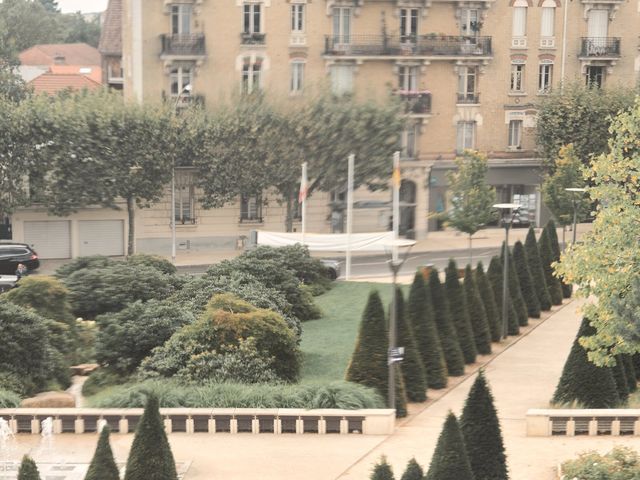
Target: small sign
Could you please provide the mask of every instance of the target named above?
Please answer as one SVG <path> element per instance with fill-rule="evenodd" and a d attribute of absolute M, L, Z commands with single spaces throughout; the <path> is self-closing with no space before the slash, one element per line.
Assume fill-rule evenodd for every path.
<path fill-rule="evenodd" d="M 403 360 L 404 356 L 404 347 L 397 347 L 389 350 L 388 357 L 388 363 L 389 365 L 395 363 L 401 362 Z"/>

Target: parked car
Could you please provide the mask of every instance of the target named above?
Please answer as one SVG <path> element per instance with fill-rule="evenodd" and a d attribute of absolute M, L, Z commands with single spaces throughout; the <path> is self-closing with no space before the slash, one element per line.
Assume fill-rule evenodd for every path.
<path fill-rule="evenodd" d="M 331 280 L 335 280 L 341 275 L 340 262 L 332 259 L 320 259 L 321 263 L 325 266 L 327 273 L 328 278 Z"/>
<path fill-rule="evenodd" d="M 0 275 L 0 293 L 2 293 L 11 289 L 15 287 L 18 281 L 18 277 L 15 275 Z"/>
<path fill-rule="evenodd" d="M 27 267 L 28 273 L 39 268 L 40 264 L 37 253 L 27 244 L 11 242 L 2 242 L 0 245 L 0 274 L 14 275 L 17 268 L 18 264 L 22 263 Z"/>

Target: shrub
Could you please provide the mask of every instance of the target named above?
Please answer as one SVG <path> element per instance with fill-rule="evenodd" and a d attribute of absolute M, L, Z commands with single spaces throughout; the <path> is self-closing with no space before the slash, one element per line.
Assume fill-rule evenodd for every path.
<path fill-rule="evenodd" d="M 517 318 L 518 326 L 526 326 L 528 322 L 527 306 L 523 298 L 519 278 L 516 272 L 514 260 L 510 249 L 508 249 L 509 260 L 508 265 L 508 270 L 509 292 L 513 307 Z M 501 261 L 504 261 L 505 244 L 503 241 L 501 252 Z"/>
<path fill-rule="evenodd" d="M 465 363 L 470 364 L 475 363 L 477 352 L 475 345 L 473 333 L 470 322 L 467 301 L 463 287 L 460 284 L 457 265 L 455 261 L 451 259 L 446 269 L 445 290 L 448 303 L 450 307 L 451 317 L 456 330 L 457 337 L 463 354 Z"/>
<path fill-rule="evenodd" d="M 627 383 L 629 388 L 629 392 L 632 393 L 637 390 L 637 373 L 636 373 L 631 354 L 622 354 L 621 357 L 624 365 L 627 378 Z"/>
<path fill-rule="evenodd" d="M 90 256 L 79 257 L 65 264 L 57 269 L 55 275 L 59 278 L 63 280 L 75 272 L 80 270 L 102 268 L 119 263 L 115 260 L 101 255 L 96 255 Z"/>
<path fill-rule="evenodd" d="M 557 231 L 556 226 L 552 218 L 545 227 L 548 233 L 553 253 L 554 262 L 559 262 L 560 260 L 561 252 L 557 235 Z M 572 294 L 573 286 L 572 284 L 565 284 L 561 278 L 560 280 L 564 299 L 565 298 L 570 298 Z"/>
<path fill-rule="evenodd" d="M 616 387 L 621 404 L 626 404 L 628 400 L 629 396 L 629 388 L 625 368 L 620 355 L 616 355 L 615 358 L 616 365 L 611 368 Z"/>
<path fill-rule="evenodd" d="M 495 342 L 500 342 L 502 335 L 502 330 L 500 318 L 499 308 L 496 303 L 496 298 L 491 284 L 486 276 L 482 262 L 478 262 L 475 273 L 475 278 L 479 293 L 484 305 L 492 341 Z"/>
<path fill-rule="evenodd" d="M 123 376 L 107 368 L 99 368 L 90 374 L 82 386 L 82 392 L 83 396 L 90 396 L 94 395 L 108 387 L 127 383 L 129 380 L 129 376 Z"/>
<path fill-rule="evenodd" d="M 533 227 L 530 227 L 525 242 L 525 249 L 526 257 L 532 276 L 535 291 L 539 301 L 542 310 L 547 311 L 551 309 L 551 300 L 545 279 L 545 275 L 540 256 L 540 254 Z"/>
<path fill-rule="evenodd" d="M 18 473 L 17 480 L 41 480 L 38 469 L 34 460 L 30 456 L 25 455 L 22 460 Z"/>
<path fill-rule="evenodd" d="M 15 408 L 19 407 L 21 400 L 19 395 L 13 391 L 4 389 L 5 386 L 0 379 L 0 385 L 2 385 L 3 389 L 0 389 L 0 409 Z"/>
<path fill-rule="evenodd" d="M 23 381 L 17 374 L 8 372 L 4 372 L 0 371 L 0 386 L 3 391 L 7 391 L 15 393 L 19 395 L 23 395 L 25 394 Z"/>
<path fill-rule="evenodd" d="M 109 435 L 110 431 L 108 426 L 105 426 L 100 433 L 97 447 L 84 480 L 120 480 L 119 471 L 114 459 L 113 453 L 109 441 Z"/>
<path fill-rule="evenodd" d="M 425 480 L 442 480 L 446 479 L 467 480 L 474 480 L 465 446 L 456 417 L 450 411 L 439 438 Z"/>
<path fill-rule="evenodd" d="M 406 469 L 401 478 L 401 480 L 423 480 L 424 474 L 422 467 L 418 464 L 414 457 L 408 463 Z"/>
<path fill-rule="evenodd" d="M 398 344 L 404 347 L 404 356 L 401 366 L 401 370 L 403 377 L 407 399 L 413 402 L 424 402 L 426 398 L 427 383 L 426 376 L 420 353 L 417 346 L 411 323 L 406 320 L 405 315 L 404 299 L 400 288 L 396 288 L 396 320 Z"/>
<path fill-rule="evenodd" d="M 378 463 L 374 467 L 372 473 L 370 477 L 371 480 L 395 480 L 392 468 L 387 461 L 386 457 L 382 456 Z"/>
<path fill-rule="evenodd" d="M 131 265 L 140 266 L 140 265 L 154 268 L 164 274 L 169 275 L 175 275 L 177 271 L 176 267 L 168 260 L 162 257 L 155 255 L 137 253 L 126 258 L 126 262 Z"/>
<path fill-rule="evenodd" d="M 470 265 L 467 265 L 465 270 L 464 283 L 465 297 L 467 301 L 471 327 L 473 332 L 474 343 L 479 354 L 487 355 L 491 353 L 491 334 L 488 323 L 485 308 L 483 303 Z"/>
<path fill-rule="evenodd" d="M 621 446 L 616 446 L 609 453 L 602 455 L 596 452 L 588 452 L 580 454 L 577 459 L 567 461 L 562 464 L 562 471 L 564 476 L 569 479 L 578 478 L 581 480 L 635 480 L 640 477 L 640 457 L 638 453 L 627 447 Z"/>
<path fill-rule="evenodd" d="M 559 278 L 555 276 L 552 264 L 554 262 L 554 258 L 548 233 L 545 229 L 543 231 L 538 241 L 540 256 L 546 283 L 553 306 L 562 304 L 563 295 L 560 280 Z"/>
<path fill-rule="evenodd" d="M 494 256 L 491 261 L 487 273 L 487 277 L 491 284 L 494 294 L 495 302 L 500 313 L 500 326 L 503 337 L 504 335 L 504 321 L 502 317 L 503 309 L 503 266 L 502 262 L 498 256 Z M 511 297 L 507 301 L 508 312 L 507 323 L 507 335 L 519 335 L 519 325 L 516 313 L 512 302 Z"/>
<path fill-rule="evenodd" d="M 517 273 L 522 294 L 527 310 L 527 315 L 532 318 L 539 318 L 541 313 L 540 303 L 535 291 L 533 280 L 526 256 L 523 244 L 518 240 L 513 247 L 513 260 L 515 269 Z"/>

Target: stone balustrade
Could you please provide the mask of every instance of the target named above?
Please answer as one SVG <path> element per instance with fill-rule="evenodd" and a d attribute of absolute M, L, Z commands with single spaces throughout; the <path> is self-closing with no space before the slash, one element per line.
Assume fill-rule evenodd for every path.
<path fill-rule="evenodd" d="M 620 436 L 629 435 L 640 436 L 640 409 L 529 409 L 526 416 L 527 436 L 570 436 L 587 435 L 591 436 L 604 435 Z"/>

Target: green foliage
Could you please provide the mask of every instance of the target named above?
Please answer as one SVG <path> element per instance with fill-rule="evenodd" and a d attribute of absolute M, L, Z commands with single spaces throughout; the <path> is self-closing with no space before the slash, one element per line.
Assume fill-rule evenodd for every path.
<path fill-rule="evenodd" d="M 548 223 L 545 227 L 549 236 L 553 253 L 554 258 L 554 262 L 559 262 L 561 257 L 561 252 L 555 224 L 552 219 Z M 563 295 L 563 298 L 570 298 L 572 294 L 573 285 L 569 284 L 566 284 L 562 278 L 560 278 Z"/>
<path fill-rule="evenodd" d="M 59 267 L 57 269 L 55 273 L 56 277 L 64 280 L 76 271 L 87 269 L 99 269 L 117 264 L 117 261 L 105 256 L 99 255 L 90 256 L 78 257 Z"/>
<path fill-rule="evenodd" d="M 635 368 L 633 363 L 632 356 L 628 354 L 621 354 L 620 357 L 624 365 L 627 381 L 628 388 L 630 393 L 634 393 L 637 389 L 637 376 Z"/>
<path fill-rule="evenodd" d="M 142 265 L 154 268 L 163 273 L 169 275 L 173 275 L 177 273 L 176 267 L 168 260 L 163 257 L 156 255 L 145 254 L 137 253 L 138 254 L 127 256 L 126 262 L 133 265 Z"/>
<path fill-rule="evenodd" d="M 521 242 L 517 241 L 514 246 L 513 250 L 512 259 L 514 264 L 514 268 L 517 274 L 523 299 L 527 309 L 527 316 L 533 318 L 540 318 L 541 312 L 540 303 L 537 297 L 531 272 L 527 260 L 525 249 Z"/>
<path fill-rule="evenodd" d="M 101 29 L 100 24 L 100 19 L 96 18 L 91 20 L 86 19 L 83 14 L 78 12 L 65 14 L 60 16 L 59 21 L 61 28 L 64 32 L 63 43 L 86 43 L 94 47 L 98 47 Z"/>
<path fill-rule="evenodd" d="M 12 303 L 26 307 L 30 307 L 42 316 L 66 324 L 73 324 L 75 320 L 71 312 L 67 298 L 69 292 L 60 281 L 53 277 L 43 276 L 28 276 L 20 281 L 20 288 L 13 289 L 6 293 L 4 298 Z"/>
<path fill-rule="evenodd" d="M 104 426 L 100 434 L 97 447 L 84 480 L 120 480 L 119 471 L 115 461 L 109 440 L 110 431 L 108 426 Z"/>
<path fill-rule="evenodd" d="M 551 309 L 551 299 L 545 278 L 545 273 L 540 256 L 540 254 L 533 227 L 530 227 L 527 234 L 525 242 L 525 250 L 527 262 L 531 272 L 534 288 L 542 311 L 547 311 Z"/>
<path fill-rule="evenodd" d="M 421 355 L 418 349 L 412 325 L 405 317 L 405 308 L 403 295 L 401 290 L 397 287 L 396 292 L 396 319 L 398 346 L 404 347 L 404 356 L 400 369 L 402 373 L 404 382 L 407 399 L 412 402 L 424 402 L 426 399 L 427 381 L 425 369 L 422 360 Z"/>
<path fill-rule="evenodd" d="M 382 456 L 379 461 L 374 467 L 371 475 L 369 480 L 395 480 L 395 479 L 391 465 L 387 461 L 386 457 Z"/>
<path fill-rule="evenodd" d="M 21 400 L 19 395 L 13 391 L 5 389 L 6 387 L 2 380 L 2 373 L 0 373 L 0 383 L 3 387 L 0 391 L 0 408 L 4 409 L 9 408 L 15 408 L 19 407 Z"/>
<path fill-rule="evenodd" d="M 407 304 L 407 320 L 412 326 L 417 345 L 425 370 L 428 388 L 437 389 L 445 388 L 447 384 L 447 370 L 444 355 L 438 334 L 431 302 L 430 290 L 426 287 L 422 273 L 418 272 L 415 276 L 410 292 Z"/>
<path fill-rule="evenodd" d="M 27 86 L 25 82 L 20 75 L 16 73 L 14 63 L 3 57 L 0 50 L 0 99 L 4 99 L 10 102 L 17 103 L 25 99 L 31 92 L 31 88 Z M 0 106 L 3 110 L 3 115 L 10 113 L 5 110 L 4 101 Z M 10 134 L 11 130 L 7 130 L 6 134 Z M 0 20 L 0 29 L 2 26 L 2 20 Z M 4 120 L 10 120 L 8 117 Z M 0 42 L 0 48 L 1 50 L 1 40 Z M 5 107 L 9 107 L 8 103 Z"/>
<path fill-rule="evenodd" d="M 107 368 L 99 368 L 90 374 L 82 386 L 82 394 L 86 397 L 94 395 L 108 387 L 112 386 L 126 384 L 130 377 L 120 375 Z"/>
<path fill-rule="evenodd" d="M 562 464 L 562 471 L 566 478 L 578 478 L 581 480 L 636 480 L 640 475 L 640 457 L 636 451 L 624 446 L 616 446 L 608 453 L 604 455 L 594 451 L 583 453 L 576 459 L 567 461 Z"/>
<path fill-rule="evenodd" d="M 424 474 L 422 467 L 418 464 L 414 457 L 408 463 L 406 469 L 401 478 L 401 480 L 423 480 Z"/>
<path fill-rule="evenodd" d="M 396 363 L 394 366 L 395 392 L 395 402 L 396 418 L 406 417 L 408 413 L 407 407 L 407 403 L 408 399 L 404 379 L 402 373 L 400 364 Z"/>
<path fill-rule="evenodd" d="M 562 305 L 563 296 L 562 287 L 559 278 L 554 273 L 554 269 L 552 265 L 554 262 L 554 257 L 548 233 L 544 228 L 538 241 L 541 261 L 545 276 L 545 280 L 551 299 L 553 305 Z"/>
<path fill-rule="evenodd" d="M 178 480 L 175 463 L 159 411 L 158 399 L 153 396 L 149 396 L 146 403 L 144 413 L 137 426 L 135 435 L 128 458 L 124 480 L 145 480 L 151 478 L 155 480 Z"/>
<path fill-rule="evenodd" d="M 476 379 L 465 402 L 460 421 L 460 425 L 473 475 L 475 480 L 508 480 L 506 457 L 499 420 L 494 405 L 494 400 L 482 369 Z"/>
<path fill-rule="evenodd" d="M 518 275 L 517 275 L 511 251 L 509 248 L 508 252 L 509 256 L 508 272 L 509 286 L 509 292 L 517 319 L 519 326 L 526 326 L 528 323 L 527 307 L 523 297 Z M 501 252 L 501 260 L 504 261 L 505 244 L 503 241 Z"/>
<path fill-rule="evenodd" d="M 482 262 L 478 262 L 475 272 L 475 280 L 484 306 L 491 335 L 491 340 L 494 342 L 499 342 L 502 337 L 502 330 L 499 307 L 496 303 L 496 297 L 493 291 L 493 288 L 487 276 L 486 276 Z"/>
<path fill-rule="evenodd" d="M 449 412 L 436 446 L 425 480 L 440 480 L 445 479 L 468 480 L 474 480 L 462 435 L 455 415 L 451 412 Z"/>
<path fill-rule="evenodd" d="M 580 343 L 581 337 L 588 337 L 595 334 L 595 329 L 590 323 L 586 316 L 583 320 L 564 367 L 563 371 L 552 400 L 553 404 L 577 404 L 584 408 L 614 408 L 620 404 L 620 400 L 611 368 L 597 366 L 588 359 L 587 352 Z"/>
<path fill-rule="evenodd" d="M 492 287 L 494 294 L 495 302 L 499 312 L 501 337 L 505 335 L 504 331 L 505 327 L 503 316 L 503 266 L 502 262 L 498 256 L 494 256 L 491 261 L 487 273 L 487 277 Z M 507 303 L 508 312 L 506 322 L 507 335 L 519 335 L 519 325 L 517 315 L 514 308 L 511 296 L 509 296 Z M 509 290 L 514 287 L 510 286 Z"/>
<path fill-rule="evenodd" d="M 448 374 L 451 376 L 460 376 L 464 374 L 464 356 L 457 338 L 455 327 L 452 320 L 448 302 L 442 287 L 437 269 L 431 269 L 428 285 L 431 296 L 435 321 L 437 328 L 447 367 Z"/>
<path fill-rule="evenodd" d="M 22 460 L 18 473 L 17 480 L 41 480 L 40 474 L 35 462 L 32 458 L 27 455 L 25 455 Z"/>
<path fill-rule="evenodd" d="M 460 283 L 458 275 L 458 268 L 455 261 L 451 259 L 446 269 L 445 289 L 452 319 L 456 329 L 457 338 L 463 353 L 465 363 L 470 364 L 475 363 L 477 352 L 474 339 L 474 335 L 470 321 L 467 301 L 464 290 Z"/>
<path fill-rule="evenodd" d="M 467 265 L 465 270 L 464 283 L 465 298 L 466 298 L 470 322 L 472 328 L 474 341 L 476 349 L 479 354 L 486 355 L 491 354 L 491 333 L 488 322 L 485 307 L 480 296 L 480 293 L 472 272 L 471 265 Z"/>
<path fill-rule="evenodd" d="M 620 401 L 621 404 L 626 404 L 628 400 L 629 396 L 629 387 L 627 379 L 626 371 L 620 355 L 615 357 L 616 363 L 615 365 L 611 367 L 613 376 Z"/>

